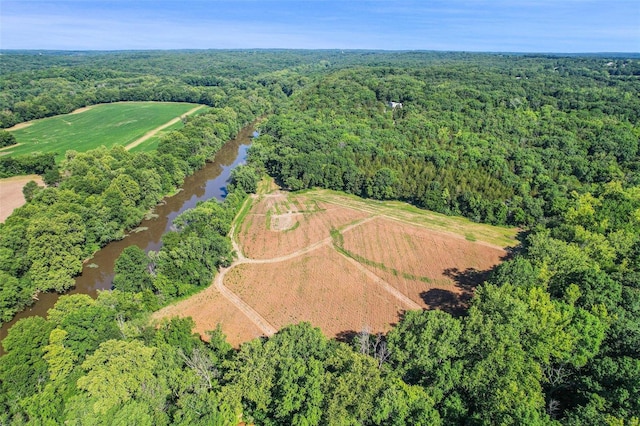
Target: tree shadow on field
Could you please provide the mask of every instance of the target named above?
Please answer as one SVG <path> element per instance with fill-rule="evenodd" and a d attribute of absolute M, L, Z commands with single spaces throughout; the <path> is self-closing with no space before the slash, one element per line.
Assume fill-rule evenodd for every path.
<path fill-rule="evenodd" d="M 346 331 L 341 331 L 337 333 L 335 339 L 338 341 L 349 344 L 349 345 L 353 344 L 355 337 L 360 333 L 353 330 L 344 330 Z"/>
<path fill-rule="evenodd" d="M 460 299 L 460 295 L 448 290 L 435 288 L 420 293 L 420 296 L 427 305 L 432 309 L 439 309 L 448 313 L 456 317 L 462 316 L 466 310 L 466 306 L 463 305 Z"/>
<path fill-rule="evenodd" d="M 454 285 L 459 291 L 455 292 L 444 289 L 431 289 L 420 294 L 423 301 L 433 309 L 440 309 L 456 317 L 465 315 L 470 301 L 473 296 L 475 288 L 490 277 L 492 270 L 480 271 L 471 267 L 461 272 L 458 268 L 449 268 L 443 271 L 443 274 L 454 281 Z"/>
<path fill-rule="evenodd" d="M 364 332 L 365 332 L 375 337 L 379 332 L 375 331 L 370 331 L 367 326 L 363 326 L 363 327 L 360 331 L 348 330 L 338 332 L 335 336 L 335 340 L 340 342 L 345 343 L 351 346 L 355 344 L 356 338 Z M 406 311 L 401 311 L 399 314 L 398 323 L 390 323 L 389 326 L 394 329 L 400 321 L 401 322 L 405 315 Z"/>
<path fill-rule="evenodd" d="M 523 246 L 519 245 L 514 247 L 509 246 L 504 248 L 505 253 L 506 254 L 500 257 L 501 262 L 505 262 L 506 261 L 511 260 L 518 254 L 522 252 L 522 247 Z"/>

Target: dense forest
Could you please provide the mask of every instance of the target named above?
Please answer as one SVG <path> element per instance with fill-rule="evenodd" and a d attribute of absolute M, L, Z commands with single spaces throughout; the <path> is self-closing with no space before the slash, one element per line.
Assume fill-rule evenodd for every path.
<path fill-rule="evenodd" d="M 198 51 L 190 52 L 45 52 L 4 52 L 0 68 L 0 127 L 97 103 L 127 100 L 164 100 L 198 102 L 214 107 L 209 113 L 189 118 L 184 128 L 164 136 L 155 153 L 130 153 L 121 148 L 67 153 L 60 165 L 44 159 L 6 157 L 1 164 L 38 164 L 49 186 L 30 193 L 30 201 L 0 225 L 0 300 L 2 321 L 7 321 L 38 292 L 68 289 L 84 258 L 137 225 L 147 211 L 203 164 L 245 124 L 266 115 L 246 166 L 236 169 L 225 202 L 207 201 L 179 216 L 156 254 L 129 247 L 117 260 L 114 290 L 102 292 L 95 300 L 85 295 L 62 296 L 46 318 L 24 318 L 9 330 L 0 362 L 0 424 L 236 424 L 241 421 L 262 425 L 364 424 L 368 425 L 495 424 L 638 425 L 640 419 L 640 60 L 632 57 L 575 57 L 418 52 L 263 51 Z M 364 331 L 348 341 L 329 340 L 309 323 L 290 325 L 270 338 L 256 339 L 233 350 L 220 329 L 210 330 L 208 342 L 193 333 L 191 319 L 172 319 L 154 327 L 148 318 L 155 309 L 208 285 L 217 269 L 234 258 L 228 234 L 233 219 L 264 172 L 290 190 L 325 187 L 376 199 L 399 199 L 442 213 L 463 215 L 480 222 L 516 225 L 522 229 L 520 247 L 480 285 L 463 316 L 442 311 L 409 311 L 388 335 L 371 335 Z"/>

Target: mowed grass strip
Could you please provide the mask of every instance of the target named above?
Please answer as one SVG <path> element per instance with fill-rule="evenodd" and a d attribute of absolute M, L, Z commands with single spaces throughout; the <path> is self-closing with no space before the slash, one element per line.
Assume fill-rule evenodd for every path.
<path fill-rule="evenodd" d="M 57 152 L 56 159 L 62 159 L 67 150 L 88 151 L 104 145 L 109 148 L 118 145 L 125 146 L 143 136 L 148 132 L 193 109 L 198 105 L 189 103 L 155 102 L 119 102 L 117 103 L 96 105 L 80 113 L 73 113 L 37 120 L 27 126 L 12 131 L 19 145 L 2 152 L 6 155 L 22 155 L 38 152 Z M 155 149 L 156 144 L 141 145 L 136 150 L 150 150 Z"/>
<path fill-rule="evenodd" d="M 386 217 L 397 221 L 420 226 L 428 229 L 447 232 L 459 235 L 470 241 L 476 241 L 488 243 L 500 247 L 512 247 L 519 244 L 516 238 L 519 231 L 519 228 L 506 227 L 477 223 L 460 216 L 450 216 L 418 208 L 403 202 L 395 201 L 380 201 L 365 199 L 352 195 L 323 189 L 301 192 L 309 198 Z"/>

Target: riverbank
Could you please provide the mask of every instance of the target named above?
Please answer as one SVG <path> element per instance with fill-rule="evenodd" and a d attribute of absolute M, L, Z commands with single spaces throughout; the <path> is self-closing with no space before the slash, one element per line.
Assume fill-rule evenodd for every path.
<path fill-rule="evenodd" d="M 84 263 L 81 274 L 75 278 L 75 286 L 65 294 L 87 294 L 95 298 L 100 290 L 111 289 L 115 261 L 125 247 L 136 245 L 147 252 L 151 250 L 158 251 L 162 245 L 161 237 L 171 229 L 173 220 L 181 213 L 196 206 L 198 202 L 214 198 L 221 200 L 226 196 L 226 186 L 233 169 L 246 161 L 247 151 L 251 143 L 251 138 L 257 122 L 254 121 L 239 131 L 235 138 L 224 144 L 216 154 L 211 162 L 206 163 L 204 167 L 184 179 L 181 191 L 170 197 L 164 198 L 162 202 L 155 207 L 153 217 L 144 220 L 137 226 L 144 231 L 128 234 L 124 239 L 111 242 L 96 252 L 90 260 Z M 6 337 L 9 328 L 22 318 L 33 316 L 46 317 L 48 310 L 54 306 L 61 294 L 53 292 L 47 292 L 38 294 L 38 299 L 31 306 L 15 315 L 13 319 L 0 327 L 0 341 Z"/>

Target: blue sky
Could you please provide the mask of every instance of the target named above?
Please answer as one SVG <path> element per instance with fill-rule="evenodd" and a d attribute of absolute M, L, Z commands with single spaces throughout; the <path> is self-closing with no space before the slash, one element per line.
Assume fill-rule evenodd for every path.
<path fill-rule="evenodd" d="M 640 0 L 459 0 L 439 1 L 279 0 L 237 0 L 233 1 L 203 0 L 165 1 L 158 0 L 65 1 L 0 0 L 0 49 L 104 50 L 147 49 L 300 48 L 415 50 L 533 52 L 640 52 Z"/>

